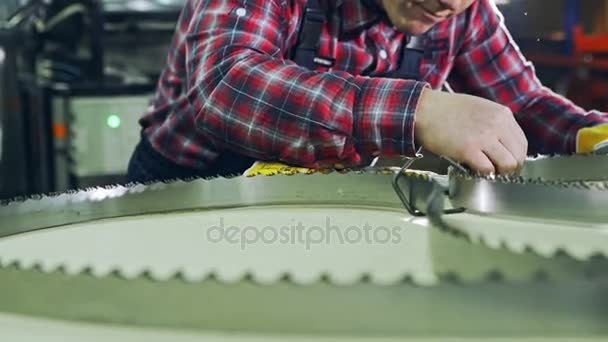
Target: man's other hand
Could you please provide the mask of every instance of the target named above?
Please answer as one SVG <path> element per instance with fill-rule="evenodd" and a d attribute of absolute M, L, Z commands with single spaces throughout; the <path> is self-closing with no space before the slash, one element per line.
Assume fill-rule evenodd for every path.
<path fill-rule="evenodd" d="M 422 95 L 416 115 L 415 126 L 415 136 L 417 143 L 422 145 L 426 149 L 440 156 L 446 156 L 466 164 L 475 171 L 485 175 L 493 173 L 505 175 L 516 173 L 523 167 L 527 154 L 528 144 L 525 136 L 509 108 L 482 98 L 468 95 L 447 93 L 428 89 Z"/>

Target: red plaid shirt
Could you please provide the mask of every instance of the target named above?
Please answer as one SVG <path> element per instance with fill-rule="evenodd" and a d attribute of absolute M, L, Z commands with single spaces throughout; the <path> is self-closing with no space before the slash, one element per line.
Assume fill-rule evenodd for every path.
<path fill-rule="evenodd" d="M 167 158 L 181 165 L 205 169 L 224 151 L 228 150 L 261 160 L 277 160 L 296 165 L 313 166 L 328 163 L 357 164 L 376 155 L 410 155 L 414 153 L 414 119 L 421 92 L 426 85 L 439 90 L 446 82 L 456 91 L 481 96 L 510 107 L 528 137 L 531 153 L 572 153 L 575 149 L 576 134 L 580 128 L 608 121 L 604 113 L 585 111 L 541 85 L 531 64 L 525 60 L 504 26 L 502 17 L 491 0 L 478 0 L 465 12 L 435 27 L 424 36 L 425 56 L 421 68 L 422 81 L 373 77 L 395 70 L 398 66 L 400 51 L 406 37 L 395 29 L 382 15 L 368 8 L 359 0 L 328 0 L 330 18 L 323 29 L 318 55 L 336 60 L 332 67 L 318 66 L 317 70 L 304 69 L 288 59 L 289 51 L 295 44 L 306 0 L 188 0 L 180 18 L 166 67 L 160 79 L 153 107 L 141 120 L 144 132 L 155 149 Z"/>

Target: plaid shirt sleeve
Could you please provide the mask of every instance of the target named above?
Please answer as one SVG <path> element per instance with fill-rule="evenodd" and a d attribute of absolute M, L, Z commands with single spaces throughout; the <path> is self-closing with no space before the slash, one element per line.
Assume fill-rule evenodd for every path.
<path fill-rule="evenodd" d="M 412 81 L 362 77 L 342 72 L 312 71 L 301 67 L 286 58 L 289 42 L 294 38 L 294 13 L 301 13 L 302 9 L 295 10 L 293 6 L 303 6 L 304 1 L 258 1 L 219 0 L 215 1 L 199 1 L 187 29 L 186 62 L 190 108 L 195 110 L 195 127 L 216 145 L 260 160 L 278 160 L 292 164 L 313 167 L 336 163 L 355 165 L 373 155 L 406 155 L 414 153 L 414 116 L 420 95 L 426 83 Z"/>
<path fill-rule="evenodd" d="M 569 101 L 543 86 L 537 78 L 532 64 L 525 59 L 504 26 L 504 19 L 491 0 L 478 0 L 470 9 L 465 37 L 455 60 L 455 66 L 449 80 L 451 86 L 458 91 L 463 91 L 486 98 L 507 106 L 512 110 L 529 140 L 529 154 L 540 153 L 546 154 L 557 153 L 574 153 L 576 148 L 576 136 L 579 129 L 608 121 L 606 114 L 595 111 L 586 112 Z"/>

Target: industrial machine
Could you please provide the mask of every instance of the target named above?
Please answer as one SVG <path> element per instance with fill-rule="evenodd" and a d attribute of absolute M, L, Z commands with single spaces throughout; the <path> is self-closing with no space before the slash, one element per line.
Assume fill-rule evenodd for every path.
<path fill-rule="evenodd" d="M 606 203 L 606 156 L 532 158 L 520 178 L 480 178 L 454 166 L 448 175 L 386 167 L 355 170 L 311 170 L 257 163 L 245 176 L 99 188 L 13 201 L 0 206 L 0 294 L 0 320 L 23 328 L 10 330 L 11 337 L 30 336 L 32 328 L 54 337 L 74 329 L 91 340 L 100 340 L 108 334 L 138 338 L 154 332 L 173 339 L 221 336 L 243 341 L 272 338 L 304 340 L 323 337 L 368 339 L 391 338 L 405 340 L 462 338 L 468 340 L 524 341 L 530 338 L 565 338 L 596 342 L 608 337 L 606 300 L 608 296 L 608 240 Z"/>
<path fill-rule="evenodd" d="M 0 7 L 0 132 L 0 198 L 50 190 L 45 183 L 45 177 L 40 177 L 46 164 L 47 148 L 48 144 L 44 134 L 38 134 L 40 126 L 44 124 L 44 118 L 28 116 L 30 105 L 21 100 L 23 93 L 21 86 L 22 72 L 27 70 L 31 71 L 29 60 L 26 55 L 32 48 L 30 37 L 33 33 L 31 26 L 38 9 L 37 5 L 23 1 L 5 1 Z"/>
<path fill-rule="evenodd" d="M 22 136 L 26 129 L 26 123 L 24 118 L 21 114 L 21 106 L 19 98 L 17 67 L 21 32 L 10 29 L 0 29 L 0 197 L 13 196 L 19 194 L 28 193 L 28 174 L 30 165 L 24 157 L 28 152 L 28 146 L 22 143 Z"/>
<path fill-rule="evenodd" d="M 55 191 L 75 188 L 117 183 L 124 183 L 129 159 L 140 137 L 139 118 L 151 104 L 151 85 L 133 85 L 127 86 L 111 85 L 109 86 L 97 86 L 93 89 L 85 89 L 74 87 L 67 89 L 55 89 L 52 93 L 52 100 L 49 109 L 52 114 L 53 129 L 55 177 Z"/>
<path fill-rule="evenodd" d="M 65 169 L 56 175 L 63 175 L 63 179 L 56 179 L 56 190 L 116 183 L 123 183 L 130 157 L 140 137 L 139 117 L 149 108 L 152 99 L 157 74 L 163 69 L 163 64 L 150 64 L 150 60 L 164 62 L 173 29 L 179 13 L 183 4 L 183 0 L 144 0 L 130 1 L 102 0 L 100 10 L 103 18 L 104 32 L 103 55 L 105 60 L 104 81 L 84 87 L 80 85 L 71 85 L 69 91 L 55 91 L 52 109 L 55 127 L 62 127 L 55 133 L 55 144 L 58 146 L 63 144 L 67 147 L 64 154 L 58 153 L 56 159 L 59 165 L 64 165 Z M 156 36 L 156 40 L 149 43 L 142 36 Z M 154 34 L 150 34 L 150 25 L 156 28 Z M 142 66 L 137 70 L 134 65 Z M 119 54 L 125 51 L 127 56 Z"/>
<path fill-rule="evenodd" d="M 53 123 L 53 140 L 56 147 L 54 157 L 54 190 L 59 191 L 74 188 L 124 182 L 129 159 L 140 137 L 138 120 L 148 108 L 152 99 L 157 76 L 163 68 L 162 64 L 153 64 L 165 59 L 170 38 L 183 1 L 167 1 L 153 0 L 123 1 L 103 0 L 98 5 L 99 32 L 101 49 L 98 53 L 104 57 L 101 78 L 94 82 L 73 82 L 66 86 L 52 87 L 47 93 L 51 99 L 48 103 Z M 150 42 L 150 36 L 157 38 Z"/>
<path fill-rule="evenodd" d="M 0 115 L 3 128 L 3 160 L 0 165 L 3 180 L 10 180 L 0 187 L 0 198 L 39 193 L 45 193 L 83 187 L 124 182 L 129 157 L 139 139 L 138 120 L 149 106 L 154 90 L 183 1 L 144 1 L 56 0 L 49 1 L 26 0 L 17 2 L 3 2 L 0 12 L 6 15 L 6 24 L 0 37 L 3 54 L 1 60 L 3 109 Z"/>

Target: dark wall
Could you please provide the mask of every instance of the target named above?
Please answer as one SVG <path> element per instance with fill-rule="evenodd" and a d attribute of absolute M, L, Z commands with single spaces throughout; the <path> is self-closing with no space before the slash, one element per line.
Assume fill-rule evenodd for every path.
<path fill-rule="evenodd" d="M 548 38 L 552 33 L 564 30 L 565 6 L 565 0 L 511 0 L 509 5 L 499 6 L 506 19 L 506 24 L 514 36 L 526 38 Z M 593 27 L 594 18 L 598 8 L 604 0 L 581 0 L 581 20 L 586 30 L 590 31 Z"/>

